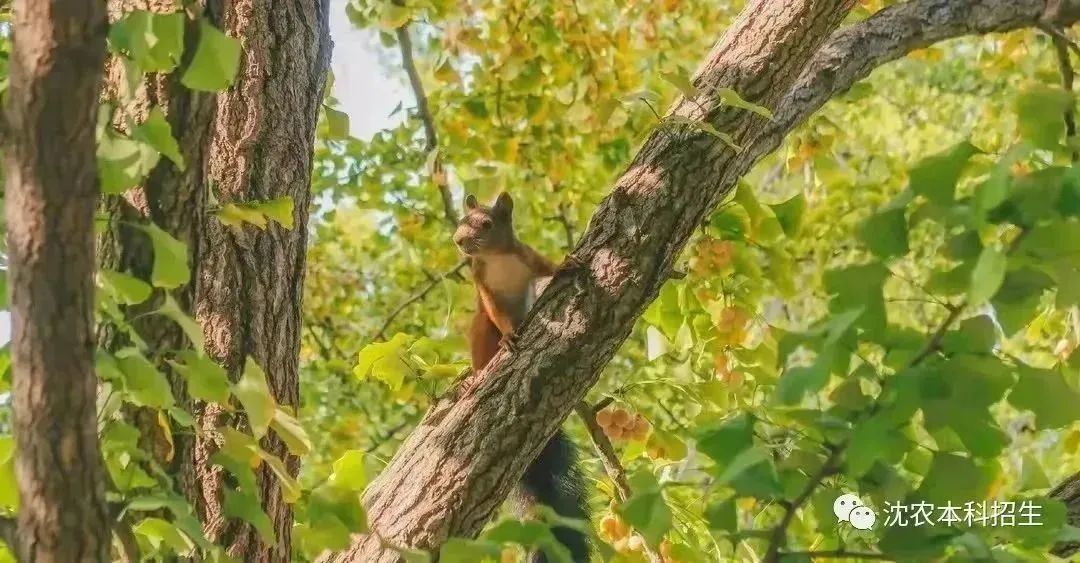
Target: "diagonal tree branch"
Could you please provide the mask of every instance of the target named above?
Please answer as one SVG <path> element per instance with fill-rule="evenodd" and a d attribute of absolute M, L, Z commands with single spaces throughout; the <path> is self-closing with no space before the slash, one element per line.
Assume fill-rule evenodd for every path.
<path fill-rule="evenodd" d="M 599 208 L 573 254 L 586 268 L 558 273 L 519 329 L 515 353 L 501 352 L 471 386 L 436 403 L 364 496 L 373 533 L 336 558 L 340 561 L 392 561 L 397 556 L 381 547 L 378 537 L 422 549 L 435 549 L 451 536 L 472 536 L 486 523 L 532 459 L 591 386 L 668 276 L 674 261 L 697 226 L 759 159 L 777 147 L 785 135 L 838 93 L 843 92 L 876 68 L 909 52 L 952 37 L 1036 26 L 1044 10 L 1044 0 L 919 0 L 890 7 L 871 18 L 832 34 L 853 4 L 847 0 L 753 0 L 747 6 L 697 71 L 693 84 L 702 93 L 730 87 L 747 100 L 775 109 L 775 122 L 703 99 L 705 121 L 746 148 L 737 153 L 696 126 L 674 126 L 653 133 Z M 1063 0 L 1056 25 L 1068 25 L 1080 17 L 1080 0 Z M 680 100 L 669 113 L 691 119 L 701 114 L 698 103 Z"/>

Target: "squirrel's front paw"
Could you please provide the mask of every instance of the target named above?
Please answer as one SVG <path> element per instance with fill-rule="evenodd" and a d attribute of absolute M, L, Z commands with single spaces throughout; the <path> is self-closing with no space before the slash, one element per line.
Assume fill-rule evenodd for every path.
<path fill-rule="evenodd" d="M 517 336 L 513 333 L 509 333 L 503 335 L 499 343 L 501 347 L 512 353 L 516 353 L 517 349 Z"/>

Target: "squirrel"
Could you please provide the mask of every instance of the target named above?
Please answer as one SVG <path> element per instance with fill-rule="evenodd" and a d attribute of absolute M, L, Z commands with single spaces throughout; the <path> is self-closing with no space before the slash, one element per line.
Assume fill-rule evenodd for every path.
<path fill-rule="evenodd" d="M 469 334 L 472 369 L 475 373 L 485 367 L 502 347 L 514 351 L 514 333 L 539 293 L 559 267 L 515 236 L 512 219 L 513 202 L 509 194 L 502 192 L 491 207 L 481 206 L 472 194 L 465 197 L 465 213 L 453 236 L 453 242 L 471 262 L 477 296 L 477 308 Z M 587 520 L 589 516 L 575 447 L 563 431 L 559 429 L 527 469 L 515 493 L 518 512 L 524 515 L 532 505 L 543 504 L 548 506 L 561 516 Z M 586 563 L 589 559 L 588 539 L 580 531 L 557 526 L 552 529 L 556 539 L 568 549 L 576 563 Z M 531 563 L 543 563 L 548 560 L 540 550 L 531 555 Z M 570 256 L 563 267 L 575 267 L 578 261 Z"/>

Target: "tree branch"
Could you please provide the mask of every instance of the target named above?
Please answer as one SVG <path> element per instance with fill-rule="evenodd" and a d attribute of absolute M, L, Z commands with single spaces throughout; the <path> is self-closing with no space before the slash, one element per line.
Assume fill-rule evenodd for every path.
<path fill-rule="evenodd" d="M 673 262 L 699 224 L 761 157 L 778 147 L 784 136 L 834 96 L 868 75 L 876 67 L 938 41 L 967 34 L 1009 30 L 1037 25 L 1044 7 L 1044 0 L 920 0 L 889 7 L 863 22 L 831 34 L 851 8 L 851 0 L 751 0 L 696 73 L 692 83 L 703 93 L 729 87 L 751 102 L 774 108 L 775 122 L 704 99 L 708 124 L 731 136 L 744 150 L 737 153 L 710 135 L 695 129 L 654 131 L 594 215 L 574 254 L 587 267 L 557 274 L 519 328 L 515 352 L 500 351 L 477 383 L 454 400 L 438 400 L 364 496 L 372 530 L 401 544 L 427 549 L 439 546 L 450 536 L 472 536 L 484 525 L 555 430 L 586 393 L 668 277 Z M 340 561 L 389 561 L 393 559 L 370 534 L 336 558 Z M 1080 0 L 1065 0 L 1055 24 L 1069 24 L 1080 16 Z M 695 101 L 679 100 L 670 113 L 691 118 L 701 114 Z"/>
<path fill-rule="evenodd" d="M 616 495 L 621 502 L 627 501 L 632 495 L 632 490 L 627 479 L 625 468 L 621 464 L 610 440 L 596 421 L 594 409 L 582 400 L 575 408 L 576 412 L 588 431 L 595 450 L 600 458 L 606 472 L 614 484 Z M 642 548 L 645 555 L 650 562 L 658 563 L 663 559 L 647 543 L 643 543 Z"/>
<path fill-rule="evenodd" d="M 841 550 L 829 550 L 825 551 L 797 551 L 785 552 L 780 555 L 787 557 L 794 557 L 813 560 L 820 559 L 857 559 L 870 560 L 893 561 L 896 559 L 880 553 L 866 552 L 857 552 Z"/>
<path fill-rule="evenodd" d="M 396 29 L 396 33 L 404 66 L 417 104 L 417 112 L 425 130 L 425 151 L 429 153 L 433 151 L 438 151 L 438 138 L 433 116 L 430 110 L 429 102 L 413 57 L 413 48 L 407 24 Z M 436 154 L 432 161 L 431 178 L 438 189 L 441 197 L 445 219 L 450 225 L 453 230 L 456 226 L 459 220 L 447 182 L 440 155 Z"/>
<path fill-rule="evenodd" d="M 0 517 L 0 540 L 7 544 L 10 552 L 14 555 L 19 553 L 17 528 L 17 524 L 15 518 L 9 517 Z"/>
<path fill-rule="evenodd" d="M 446 272 L 432 278 L 429 282 L 410 297 L 397 306 L 388 316 L 384 321 L 379 330 L 372 339 L 376 341 L 381 341 L 386 339 L 385 334 L 393 320 L 407 308 L 413 304 L 422 300 L 430 292 L 447 278 L 457 274 L 462 269 L 469 264 L 469 260 L 462 260 L 455 265 L 452 269 Z"/>

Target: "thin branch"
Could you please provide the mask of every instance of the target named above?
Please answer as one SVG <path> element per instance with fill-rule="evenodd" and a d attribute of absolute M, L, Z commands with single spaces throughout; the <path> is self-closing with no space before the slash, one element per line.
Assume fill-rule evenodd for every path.
<path fill-rule="evenodd" d="M 10 517 L 0 517 L 0 539 L 8 545 L 10 551 L 15 554 L 19 553 L 17 526 L 16 520 Z"/>
<path fill-rule="evenodd" d="M 576 412 L 588 431 L 595 450 L 600 458 L 606 472 L 614 484 L 616 495 L 621 502 L 626 502 L 632 495 L 632 490 L 628 482 L 625 469 L 620 462 L 611 442 L 599 425 L 596 421 L 594 408 L 581 401 L 575 408 Z M 643 543 L 643 550 L 650 562 L 660 562 L 662 558 L 648 545 Z"/>
<path fill-rule="evenodd" d="M 413 55 L 413 48 L 407 24 L 396 29 L 396 34 L 400 48 L 403 64 L 409 79 L 414 95 L 417 106 L 417 112 L 425 130 L 425 152 L 438 151 L 438 137 L 430 107 Z M 436 154 L 432 162 L 431 179 L 438 189 L 442 200 L 445 219 L 450 224 L 451 228 L 455 228 L 459 220 L 447 182 L 440 155 Z"/>
<path fill-rule="evenodd" d="M 808 558 L 812 560 L 819 559 L 856 559 L 871 560 L 894 561 L 894 558 L 884 554 L 871 552 L 857 552 L 841 550 L 829 550 L 827 551 L 797 551 L 783 552 L 781 555 L 785 557 L 795 557 Z"/>
<path fill-rule="evenodd" d="M 406 309 L 413 304 L 422 300 L 436 287 L 444 280 L 449 277 L 456 275 L 462 269 L 469 264 L 468 260 L 462 260 L 450 270 L 431 279 L 427 284 L 409 298 L 397 306 L 384 321 L 379 330 L 373 338 L 373 340 L 380 341 L 385 340 L 385 334 L 392 322 Z"/>
<path fill-rule="evenodd" d="M 1075 74 L 1070 58 L 1069 46 L 1076 48 L 1075 44 L 1069 40 L 1061 30 L 1057 30 L 1059 34 L 1049 33 L 1056 52 L 1061 75 L 1063 88 L 1071 94 L 1073 89 Z M 1070 147 L 1071 158 L 1073 162 L 1080 161 L 1080 152 L 1076 147 L 1076 140 L 1077 130 L 1075 110 L 1071 103 L 1064 113 L 1063 117 L 1066 129 L 1065 134 L 1066 145 Z"/>
<path fill-rule="evenodd" d="M 597 411 L 582 401 L 575 409 L 576 412 L 588 431 L 595 449 L 601 460 L 607 474 L 612 479 L 618 499 L 624 502 L 630 498 L 632 494 L 625 471 L 620 462 L 612 444 L 597 422 L 595 415 Z"/>
<path fill-rule="evenodd" d="M 779 524 L 772 530 L 770 542 L 763 560 L 767 563 L 775 563 L 779 560 L 781 548 L 786 544 L 786 533 L 797 512 L 809 499 L 816 489 L 825 479 L 838 471 L 840 458 L 844 447 L 835 447 L 830 453 L 819 469 L 810 479 L 798 496 L 789 504 L 785 508 L 785 512 Z"/>
<path fill-rule="evenodd" d="M 412 423 L 409 421 L 404 421 L 389 429 L 385 435 L 374 438 L 371 444 L 365 449 L 365 453 L 372 453 L 388 441 L 392 439 L 402 430 L 409 427 Z"/>

